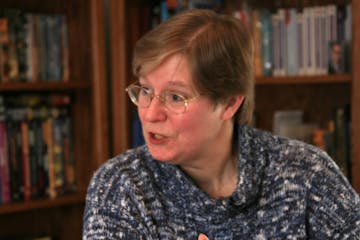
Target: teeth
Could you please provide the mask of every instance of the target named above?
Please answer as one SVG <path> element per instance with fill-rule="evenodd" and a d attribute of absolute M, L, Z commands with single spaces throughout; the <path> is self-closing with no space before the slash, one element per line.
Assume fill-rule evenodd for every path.
<path fill-rule="evenodd" d="M 164 136 L 157 134 L 153 134 L 153 137 L 156 139 L 163 139 L 164 137 Z"/>

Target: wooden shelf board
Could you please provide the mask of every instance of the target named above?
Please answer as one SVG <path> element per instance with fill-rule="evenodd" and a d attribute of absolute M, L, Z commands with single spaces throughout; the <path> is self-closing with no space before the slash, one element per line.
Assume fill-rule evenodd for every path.
<path fill-rule="evenodd" d="M 85 193 L 73 193 L 75 194 L 71 194 L 57 197 L 58 198 L 50 199 L 49 198 L 43 199 L 25 201 L 21 202 L 11 203 L 0 205 L 0 215 L 5 214 L 34 210 L 39 209 L 55 207 L 59 206 L 75 204 L 80 203 L 84 203 L 85 201 Z"/>
<path fill-rule="evenodd" d="M 74 90 L 83 89 L 87 89 L 91 87 L 89 82 L 81 81 L 77 82 L 36 82 L 32 83 L 20 82 L 16 82 L 0 83 L 0 92 L 15 91 L 42 91 L 46 90 L 51 91 Z"/>
<path fill-rule="evenodd" d="M 342 83 L 350 83 L 352 78 L 351 74 L 338 74 L 334 75 L 326 75 L 304 76 L 295 76 L 273 77 L 256 77 L 256 85 L 274 85 L 279 84 L 277 85 L 286 84 L 321 84 Z"/>

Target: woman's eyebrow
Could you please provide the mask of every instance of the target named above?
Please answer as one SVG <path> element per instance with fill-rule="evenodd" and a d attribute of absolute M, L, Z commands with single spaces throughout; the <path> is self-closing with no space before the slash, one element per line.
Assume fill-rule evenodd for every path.
<path fill-rule="evenodd" d="M 187 85 L 189 84 L 184 83 L 181 81 L 171 80 L 170 82 L 169 80 L 169 85 L 183 88 L 187 89 L 191 89 L 191 86 Z"/>

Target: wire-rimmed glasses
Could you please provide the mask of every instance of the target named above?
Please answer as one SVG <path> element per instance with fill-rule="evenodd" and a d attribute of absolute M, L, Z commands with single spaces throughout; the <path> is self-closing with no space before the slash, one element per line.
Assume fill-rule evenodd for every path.
<path fill-rule="evenodd" d="M 126 88 L 126 92 L 127 92 L 131 100 L 137 107 L 142 108 L 147 108 L 150 104 L 154 97 L 157 97 L 164 105 L 167 109 L 176 114 L 180 114 L 185 113 L 189 103 L 199 96 L 190 97 L 192 98 L 187 98 L 181 94 L 174 91 L 165 91 L 157 95 L 155 95 L 153 90 L 149 88 L 142 86 L 136 83 L 130 85 Z"/>

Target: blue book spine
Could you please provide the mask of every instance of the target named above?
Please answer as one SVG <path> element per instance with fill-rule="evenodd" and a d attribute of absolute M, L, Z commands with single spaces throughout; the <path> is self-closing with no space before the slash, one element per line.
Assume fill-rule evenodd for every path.
<path fill-rule="evenodd" d="M 272 53 L 273 55 L 272 48 L 273 50 L 272 43 L 272 33 L 271 18 L 271 14 L 269 10 L 267 9 L 263 9 L 262 11 L 261 9 L 261 14 L 260 19 L 262 27 L 261 28 L 261 42 L 263 66 L 263 75 L 266 76 L 272 76 L 273 61 L 272 60 L 273 58 Z"/>
<path fill-rule="evenodd" d="M 62 75 L 61 40 L 61 20 L 62 22 L 61 16 L 54 15 L 54 16 L 46 16 L 47 32 L 47 47 L 48 45 L 47 54 L 47 77 L 49 81 L 62 81 Z"/>

